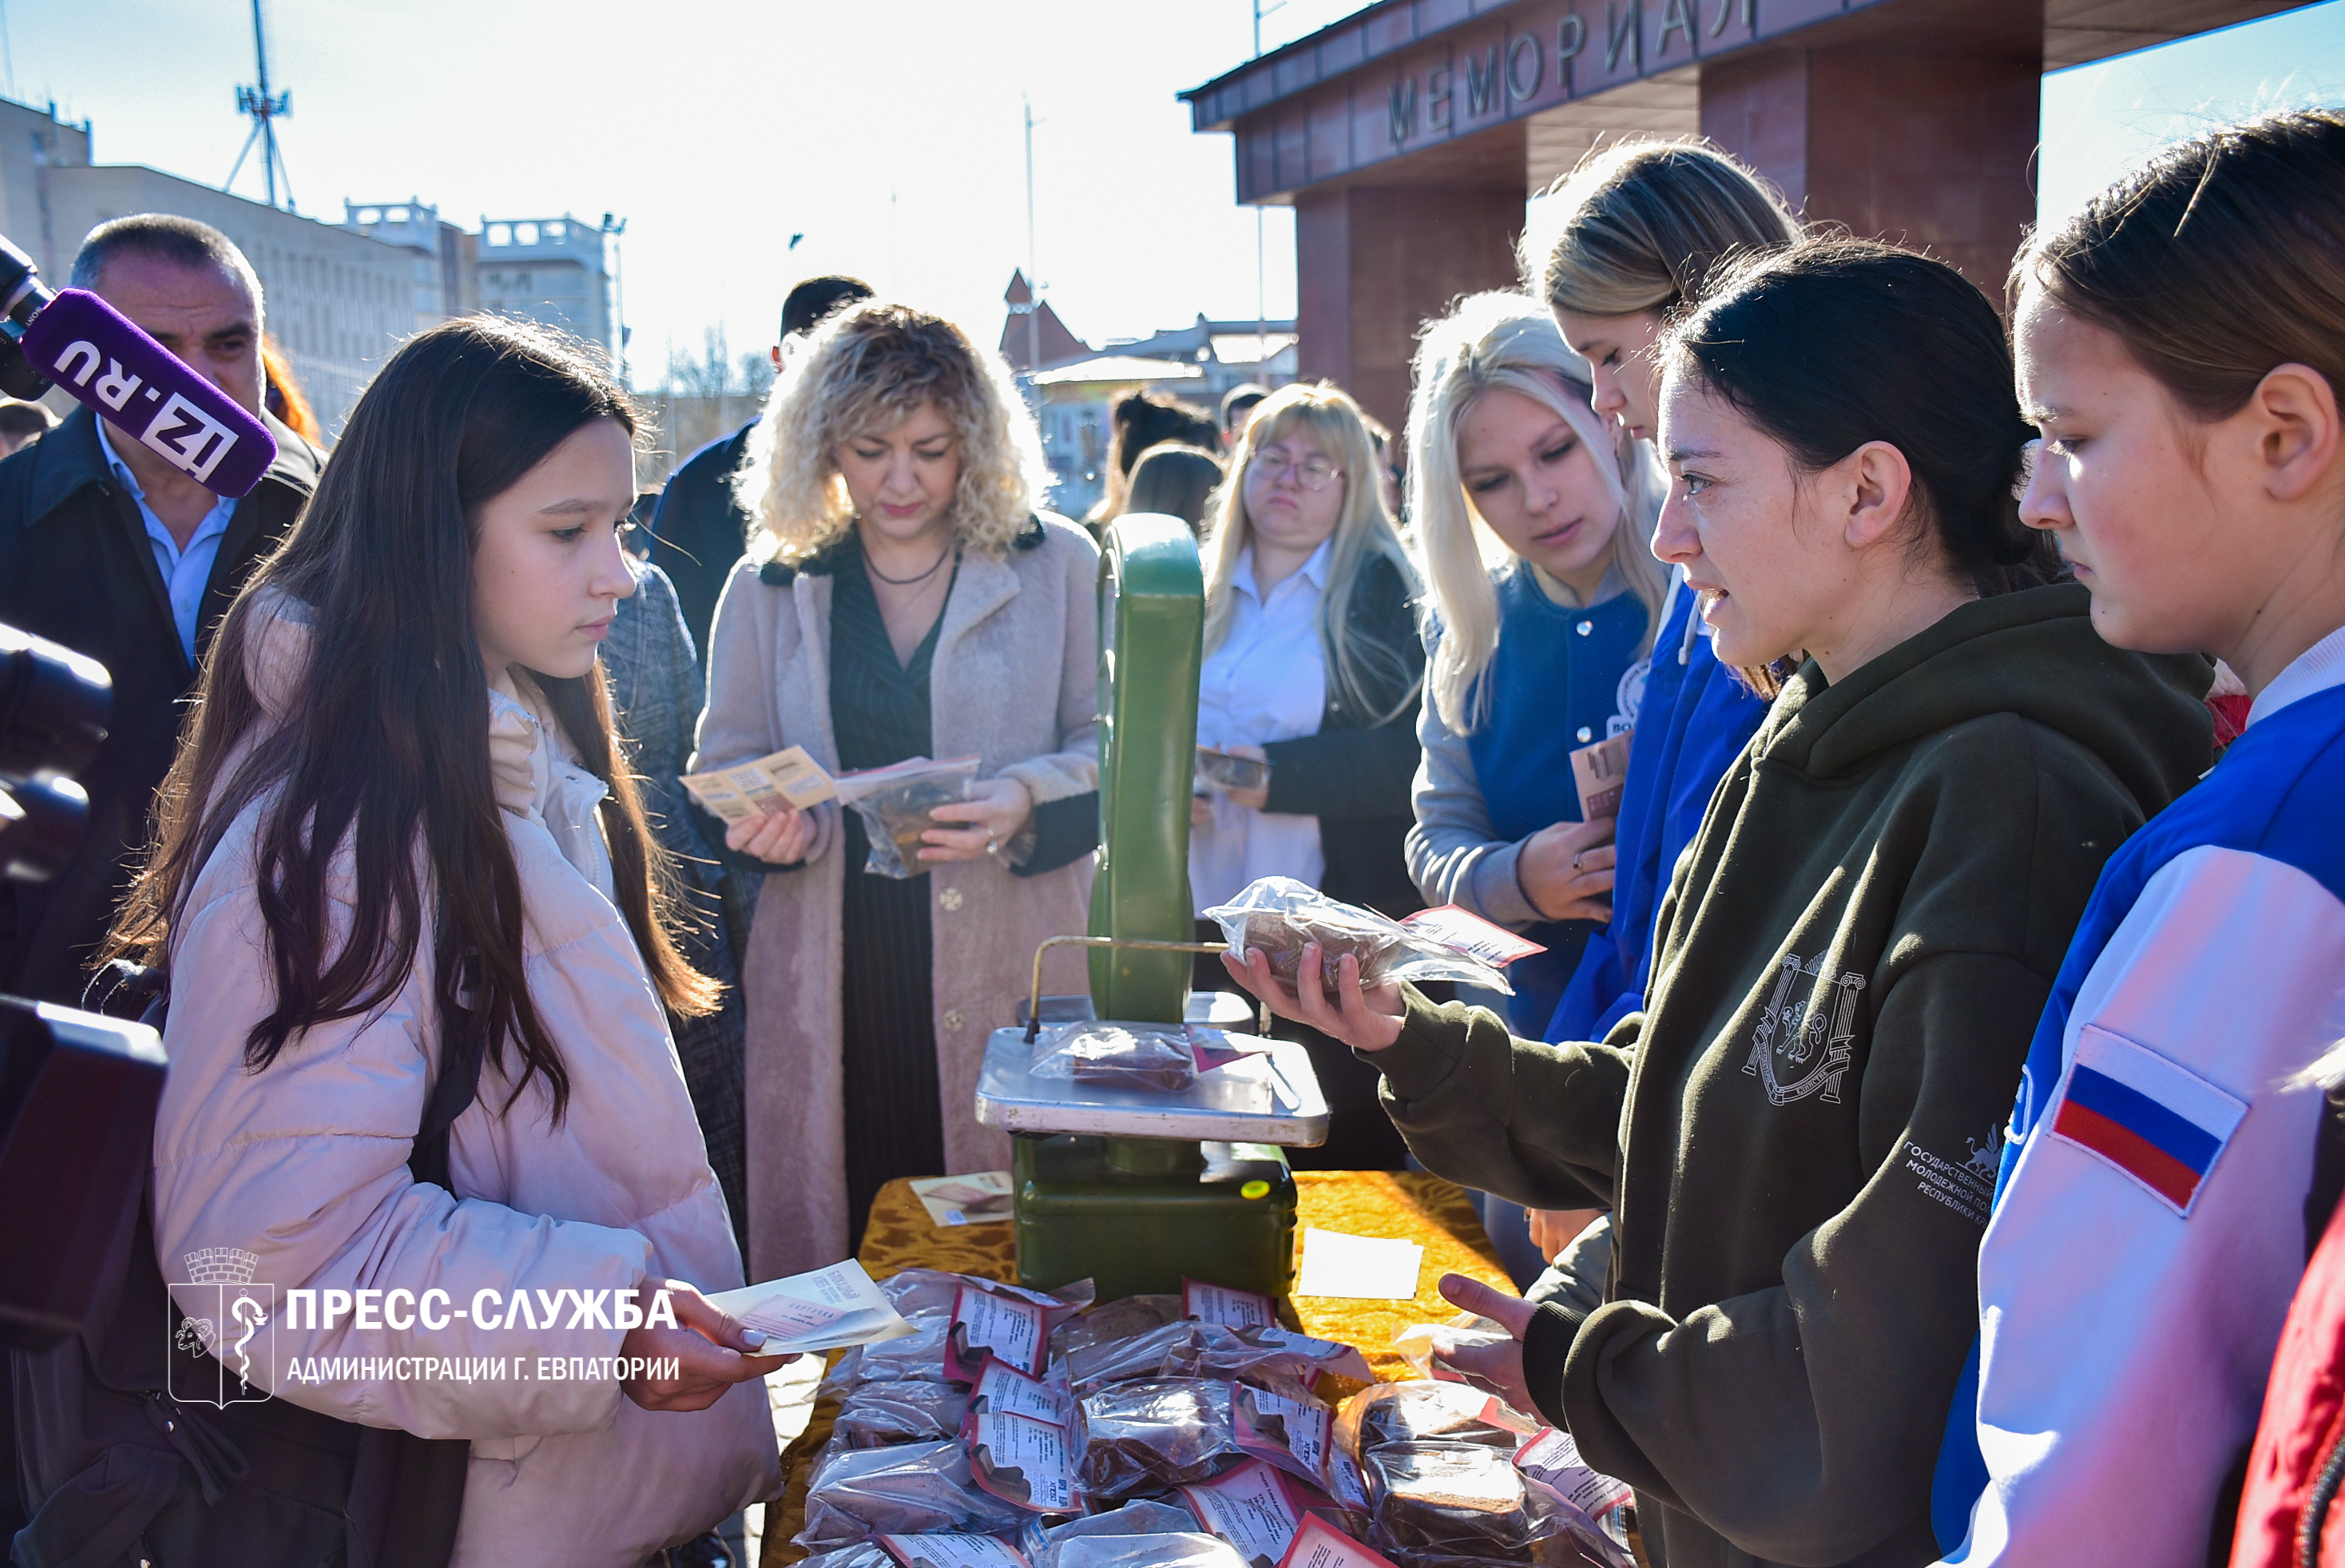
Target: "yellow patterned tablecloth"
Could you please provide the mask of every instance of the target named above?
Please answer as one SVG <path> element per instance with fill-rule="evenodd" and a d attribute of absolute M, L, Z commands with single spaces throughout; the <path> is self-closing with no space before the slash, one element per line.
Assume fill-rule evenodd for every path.
<path fill-rule="evenodd" d="M 1294 1296 L 1287 1301 L 1295 1325 L 1305 1333 L 1357 1346 L 1382 1380 L 1409 1376 L 1407 1365 L 1392 1348 L 1393 1337 L 1412 1324 L 1446 1319 L 1453 1310 L 1439 1296 L 1436 1284 L 1444 1272 L 1461 1273 L 1511 1291 L 1511 1288 L 1463 1187 L 1420 1172 L 1296 1172 L 1299 1230 L 1318 1228 L 1366 1237 L 1412 1239 L 1426 1248 L 1416 1299 L 1406 1302 Z M 935 1226 L 906 1180 L 889 1183 L 876 1197 L 858 1258 L 876 1279 L 921 1266 L 1000 1280 L 1015 1278 L 1013 1227 L 1004 1223 L 954 1227 Z M 795 1563 L 805 1554 L 790 1543 L 803 1526 L 807 1472 L 831 1432 L 836 1403 L 826 1397 L 784 1457 L 787 1489 L 783 1502 L 769 1505 L 761 1561 L 765 1568 Z"/>

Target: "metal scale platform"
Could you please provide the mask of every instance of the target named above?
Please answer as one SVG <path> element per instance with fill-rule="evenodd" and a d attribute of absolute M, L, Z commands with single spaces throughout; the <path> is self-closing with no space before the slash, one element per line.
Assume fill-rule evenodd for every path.
<path fill-rule="evenodd" d="M 1246 999 L 1230 993 L 1190 993 L 1193 955 L 1221 947 L 1195 942 L 1186 861 L 1202 650 L 1203 586 L 1199 550 L 1186 524 L 1168 515 L 1129 514 L 1108 528 L 1100 575 L 1101 853 L 1088 935 L 1051 941 L 1091 948 L 1090 996 L 1042 997 L 1039 951 L 1027 1018 L 990 1034 L 975 1099 L 978 1122 L 1013 1134 L 1014 1226 L 1020 1282 L 1044 1289 L 1090 1276 L 1102 1298 L 1178 1290 L 1184 1276 L 1279 1297 L 1292 1285 L 1296 1190 L 1282 1149 L 1324 1142 L 1329 1112 L 1303 1047 L 1243 1033 L 1254 1018 Z M 1193 1023 L 1227 1031 L 1242 1059 L 1200 1073 L 1194 1086 L 1177 1094 L 1089 1086 L 1034 1077 L 1030 1070 L 1041 1024 L 1092 1017 L 1142 1023 Z"/>

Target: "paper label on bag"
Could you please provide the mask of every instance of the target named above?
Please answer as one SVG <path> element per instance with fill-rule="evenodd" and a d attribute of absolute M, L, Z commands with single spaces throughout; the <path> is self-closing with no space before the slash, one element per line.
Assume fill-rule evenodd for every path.
<path fill-rule="evenodd" d="M 1334 1499 L 1346 1508 L 1365 1512 L 1369 1507 L 1369 1497 L 1364 1475 L 1356 1460 L 1340 1445 L 1331 1443 L 1327 1451 L 1324 1483 Z"/>
<path fill-rule="evenodd" d="M 858 1263 L 851 1260 L 819 1270 L 718 1293 L 710 1298 L 715 1305 L 768 1338 L 761 1354 L 796 1354 L 902 1337 L 914 1331 Z"/>
<path fill-rule="evenodd" d="M 1009 1544 L 992 1536 L 979 1534 L 941 1533 L 908 1535 L 883 1535 L 877 1538 L 880 1547 L 903 1568 L 1029 1568 L 1028 1560 Z"/>
<path fill-rule="evenodd" d="M 1315 1514 L 1304 1519 L 1288 1550 L 1276 1568 L 1395 1568 L 1393 1562 L 1339 1532 Z"/>
<path fill-rule="evenodd" d="M 1594 820 L 1617 815 L 1624 791 L 1633 731 L 1625 730 L 1570 752 L 1569 757 L 1583 820 Z"/>
<path fill-rule="evenodd" d="M 1541 944 L 1531 942 L 1454 904 L 1417 911 L 1398 923 L 1411 934 L 1501 969 L 1518 959 L 1546 951 Z"/>
<path fill-rule="evenodd" d="M 1208 1532 L 1231 1543 L 1255 1568 L 1275 1568 L 1293 1542 L 1304 1513 L 1289 1492 L 1285 1478 L 1269 1466 L 1255 1460 L 1210 1481 L 1183 1486 L 1177 1489 Z"/>
<path fill-rule="evenodd" d="M 1539 1481 L 1592 1519 L 1631 1498 L 1632 1491 L 1626 1483 L 1597 1471 L 1586 1463 L 1570 1434 L 1557 1429 L 1545 1429 L 1526 1441 L 1516 1452 L 1514 1464 L 1526 1475 Z"/>
<path fill-rule="evenodd" d="M 1073 1458 L 1064 1429 L 1049 1422 L 1002 1411 L 990 1411 L 975 1419 L 970 1438 L 970 1471 L 979 1485 L 993 1495 L 1040 1513 L 1078 1512 L 1081 1506 Z"/>
<path fill-rule="evenodd" d="M 793 746 L 762 759 L 702 773 L 683 776 L 680 780 L 709 812 L 730 823 L 787 809 L 802 809 L 837 796 L 836 781 L 800 747 Z"/>
<path fill-rule="evenodd" d="M 1262 1294 L 1223 1287 L 1184 1278 L 1182 1285 L 1183 1317 L 1237 1329 L 1277 1326 L 1276 1308 L 1272 1298 Z"/>
<path fill-rule="evenodd" d="M 971 1419 L 985 1413 L 1004 1412 L 1041 1420 L 1063 1428 L 1072 1425 L 1076 1404 L 1071 1391 L 1027 1375 L 995 1356 L 989 1356 L 970 1396 L 968 1408 Z"/>
<path fill-rule="evenodd" d="M 947 1375 L 962 1383 L 973 1383 L 981 1374 L 989 1353 L 1030 1377 L 1041 1370 L 1047 1335 L 1045 1308 L 1036 1303 L 964 1285 L 959 1288 L 943 1357 Z"/>
<path fill-rule="evenodd" d="M 1325 1407 L 1303 1402 L 1240 1383 L 1233 1388 L 1233 1438 L 1239 1449 L 1319 1485 L 1329 1485 L 1327 1461 L 1331 1447 L 1332 1412 Z"/>

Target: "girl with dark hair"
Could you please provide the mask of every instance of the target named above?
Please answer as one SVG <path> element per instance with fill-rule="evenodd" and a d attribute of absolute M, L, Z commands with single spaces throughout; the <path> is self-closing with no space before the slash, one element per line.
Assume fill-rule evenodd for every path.
<path fill-rule="evenodd" d="M 169 967 L 168 1078 L 155 1132 L 154 1245 L 170 1279 L 188 1255 L 235 1248 L 279 1291 L 320 1291 L 327 1311 L 274 1323 L 274 1367 L 253 1369 L 277 1400 L 351 1422 L 472 1442 L 454 1562 L 542 1560 L 633 1568 L 775 1490 L 777 1462 L 760 1378 L 781 1363 L 699 1293 L 742 1284 L 741 1263 L 663 1015 L 706 1013 L 715 988 L 682 962 L 663 922 L 669 868 L 617 752 L 596 649 L 632 581 L 615 535 L 633 501 L 635 417 L 621 387 L 581 351 L 536 328 L 485 318 L 452 321 L 410 341 L 354 408 L 330 472 L 294 530 L 229 611 L 204 677 L 195 718 L 159 800 L 160 841 L 115 930 L 113 951 Z M 401 1359 L 481 1357 L 518 1367 L 674 1359 L 665 1376 L 456 1381 L 391 1376 Z M 430 1102 L 474 1064 L 478 1093 L 450 1129 L 437 1183 L 410 1168 Z M 529 1309 L 559 1298 L 598 1302 L 592 1315 Z"/>
<path fill-rule="evenodd" d="M 1999 318 L 1975 288 L 1944 264 L 1871 243 L 1803 244 L 1746 262 L 1663 340 L 1660 431 L 1672 481 L 1655 541 L 1700 594 L 1722 663 L 1779 671 L 1772 710 L 1721 783 L 1663 903 L 1651 993 L 1600 1042 L 1518 1041 L 1487 1011 L 1429 1004 L 1404 986 L 1364 993 L 1348 958 L 1331 999 L 1306 953 L 1304 994 L 1281 990 L 1258 955 L 1232 970 L 1278 1007 L 1376 1055 L 1391 1113 L 1421 1160 L 1440 1174 L 1544 1208 L 1612 1206 L 1616 1248 L 1607 1300 L 1592 1308 L 1521 1302 L 1452 1276 L 1444 1292 L 1518 1335 L 1483 1372 L 1573 1434 L 1589 1464 L 1631 1482 L 1647 1547 L 1673 1568 L 1752 1563 L 1924 1564 L 1935 1553 L 1927 1509 L 1939 1419 L 1971 1333 L 1973 1264 L 1992 1188 L 1993 1134 L 2068 937 L 2108 850 L 2192 781 L 2208 756 L 2205 660 L 2114 653 L 2092 635 L 2086 591 L 2051 579 L 2056 564 L 2013 507 L 2024 443 Z"/>
<path fill-rule="evenodd" d="M 2114 648 L 2205 651 L 2224 660 L 2253 698 L 2246 728 L 2210 775 L 2117 851 L 2094 894 L 2034 1035 L 1979 1261 L 1980 1352 L 1953 1409 L 1935 1498 L 1940 1543 L 1967 1565 L 2109 1563 L 2163 1568 L 2222 1560 L 2243 1459 L 2247 1484 L 2232 1562 L 2243 1567 L 2345 1561 L 2332 1507 L 2340 1479 L 2340 1275 L 2345 1273 L 2334 1094 L 2345 1076 L 2345 114 L 2327 110 L 2269 115 L 2170 148 L 2030 242 L 2013 269 L 2019 391 L 2042 441 L 2021 511 L 2061 548 L 2090 596 L 2093 625 Z"/>

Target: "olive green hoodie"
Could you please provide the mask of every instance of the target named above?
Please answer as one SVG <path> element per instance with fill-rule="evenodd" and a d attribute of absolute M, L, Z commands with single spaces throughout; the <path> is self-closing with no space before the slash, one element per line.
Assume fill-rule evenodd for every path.
<path fill-rule="evenodd" d="M 1543 1411 L 1572 1431 L 1589 1461 L 1636 1487 L 1646 1545 L 1669 1568 L 1780 1563 L 1926 1564 L 1938 1556 L 1926 1516 L 1933 1466 L 1951 1397 L 1976 1325 L 1975 1259 L 2007 1115 L 2036 1018 L 2105 859 L 2209 765 L 2207 662 L 2112 650 L 2091 630 L 2086 591 L 2067 583 L 1973 602 L 1831 687 L 1812 662 L 1793 677 L 1719 788 L 1660 911 L 1650 1005 L 1597 1044 L 1512 1041 L 1493 1013 L 1410 997 L 1400 1041 L 1376 1054 L 1387 1107 L 1420 1159 L 1436 1172 L 1538 1207 L 1613 1207 L 1616 1256 L 1607 1303 L 1585 1317 L 1546 1306 L 1526 1339 L 1526 1377 Z"/>

